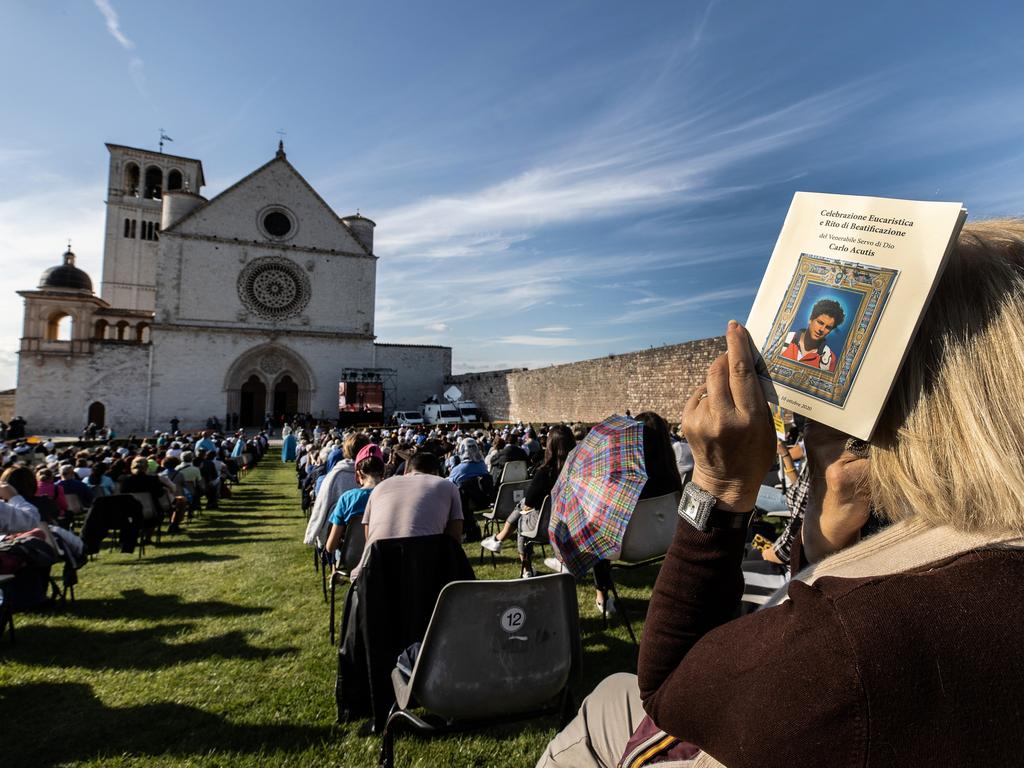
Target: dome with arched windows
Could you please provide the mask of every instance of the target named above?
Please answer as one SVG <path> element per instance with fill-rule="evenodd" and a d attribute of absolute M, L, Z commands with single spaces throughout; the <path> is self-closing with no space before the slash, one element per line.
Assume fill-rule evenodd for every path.
<path fill-rule="evenodd" d="M 87 273 L 75 266 L 75 255 L 69 248 L 63 255 L 63 263 L 48 269 L 41 276 L 38 288 L 52 290 L 93 292 L 91 279 Z"/>

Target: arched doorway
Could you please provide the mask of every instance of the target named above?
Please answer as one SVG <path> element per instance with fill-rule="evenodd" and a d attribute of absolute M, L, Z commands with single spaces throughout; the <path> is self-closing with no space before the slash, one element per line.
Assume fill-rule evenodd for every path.
<path fill-rule="evenodd" d="M 310 412 L 316 386 L 312 371 L 304 359 L 292 349 L 273 343 L 269 343 L 254 347 L 242 353 L 229 368 L 224 379 L 224 389 L 226 397 L 226 412 L 228 421 L 242 425 L 261 425 L 268 412 L 272 416 Z M 243 413 L 243 387 L 252 382 L 254 378 L 262 382 L 262 400 L 251 398 L 252 386 L 247 387 L 246 402 L 259 402 L 258 408 Z"/>
<path fill-rule="evenodd" d="M 105 407 L 103 403 L 96 401 L 89 406 L 87 416 L 87 423 L 96 425 L 97 427 L 102 428 L 105 426 Z"/>
<path fill-rule="evenodd" d="M 273 414 L 275 423 L 279 423 L 282 416 L 295 414 L 298 410 L 298 403 L 299 389 L 297 384 L 290 375 L 285 374 L 275 385 L 273 399 Z"/>
<path fill-rule="evenodd" d="M 256 374 L 252 374 L 242 385 L 240 389 L 239 418 L 241 427 L 261 426 L 264 420 L 265 414 L 267 389 L 265 384 Z"/>

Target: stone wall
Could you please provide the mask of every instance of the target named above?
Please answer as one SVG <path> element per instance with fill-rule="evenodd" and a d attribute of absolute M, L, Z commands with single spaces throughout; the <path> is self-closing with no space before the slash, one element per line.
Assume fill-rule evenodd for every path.
<path fill-rule="evenodd" d="M 15 417 L 15 389 L 0 391 L 0 422 L 9 423 L 11 419 Z"/>
<path fill-rule="evenodd" d="M 476 402 L 490 420 L 536 422 L 580 421 L 593 422 L 628 409 L 634 414 L 647 410 L 655 410 L 673 423 L 680 419 L 687 397 L 698 384 L 702 383 L 708 366 L 725 348 L 725 337 L 715 337 L 636 352 L 532 370 L 515 370 L 462 374 L 448 379 L 463 391 L 465 397 Z"/>
<path fill-rule="evenodd" d="M 84 354 L 72 353 L 72 342 L 50 342 L 50 348 L 65 346 L 67 351 L 63 353 L 51 350 L 40 354 L 20 353 L 15 409 L 26 421 L 27 434 L 55 435 L 77 435 L 87 425 L 90 404 L 101 403 L 105 412 L 105 422 L 121 435 L 143 427 L 148 403 L 148 384 L 151 345 L 111 341 L 89 342 L 90 351 Z"/>

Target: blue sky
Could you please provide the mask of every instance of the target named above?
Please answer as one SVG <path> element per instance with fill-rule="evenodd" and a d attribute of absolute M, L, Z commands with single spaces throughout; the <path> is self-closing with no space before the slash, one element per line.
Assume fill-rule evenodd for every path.
<path fill-rule="evenodd" d="M 0 136 L 0 286 L 0 388 L 13 386 L 22 308 L 14 290 L 33 287 L 43 269 L 57 263 L 70 236 L 80 263 L 99 285 L 107 156 L 104 141 L 155 148 L 161 126 L 174 140 L 167 151 L 203 159 L 210 197 L 271 158 L 282 128 L 289 158 L 340 215 L 357 209 L 377 222 L 379 341 L 451 344 L 456 371 L 547 365 L 718 334 L 730 317 L 745 318 L 794 190 L 964 201 L 974 218 L 1021 213 L 1024 208 L 1024 49 L 1018 40 L 1024 9 L 1015 4 L 754 2 L 321 2 L 70 1 L 5 3 L 0 14 L 0 61 L 6 74 Z"/>

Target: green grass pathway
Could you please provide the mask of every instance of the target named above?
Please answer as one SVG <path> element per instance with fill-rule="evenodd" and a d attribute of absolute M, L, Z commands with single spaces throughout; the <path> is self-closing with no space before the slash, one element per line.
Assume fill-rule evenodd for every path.
<path fill-rule="evenodd" d="M 147 549 L 145 558 L 105 550 L 81 571 L 76 602 L 43 613 L 17 615 L 17 642 L 0 641 L 0 764 L 11 768 L 61 766 L 375 766 L 379 738 L 359 736 L 360 724 L 336 725 L 333 692 L 337 656 L 327 637 L 328 615 L 308 549 L 300 544 L 306 522 L 299 510 L 292 466 L 281 465 L 273 453 L 214 511 L 205 512 L 184 532 Z M 395 751 L 399 766 L 531 766 L 554 731 L 552 722 L 533 722 L 490 731 L 431 739 L 401 738 Z M 608 672 L 635 669 L 635 653 L 623 629 L 602 630 L 593 605 L 592 590 L 583 584 L 579 590 L 584 638 L 584 677 L 578 699 Z M 630 575 L 628 586 L 620 590 L 633 614 L 641 617 L 653 574 Z M 498 568 L 477 565 L 478 545 L 466 546 L 480 578 L 511 578 L 517 574 L 513 551 L 498 558 Z"/>

